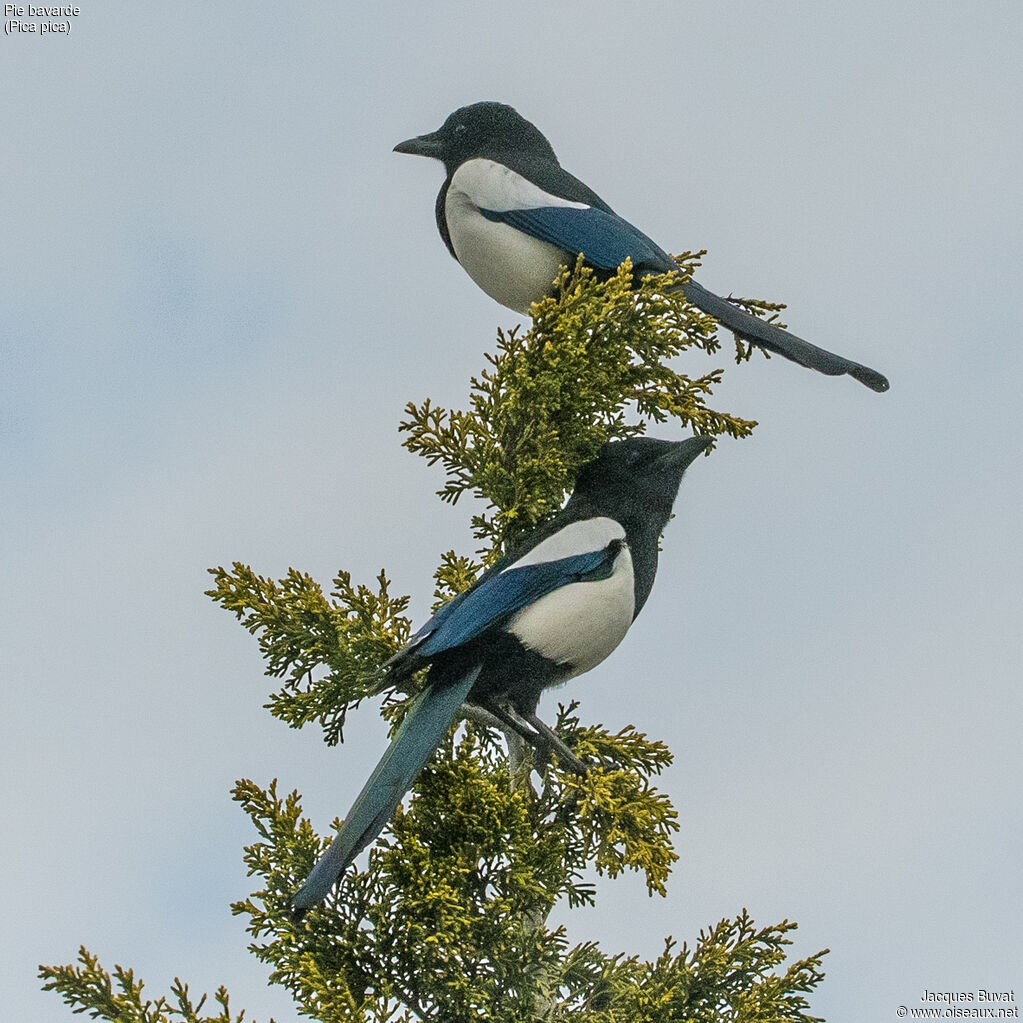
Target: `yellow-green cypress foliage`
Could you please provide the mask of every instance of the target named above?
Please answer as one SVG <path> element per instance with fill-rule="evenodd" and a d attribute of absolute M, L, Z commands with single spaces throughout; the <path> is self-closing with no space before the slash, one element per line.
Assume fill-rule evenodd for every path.
<path fill-rule="evenodd" d="M 509 760 L 503 737 L 475 719 L 458 723 L 416 782 L 412 795 L 369 852 L 368 867 L 350 868 L 325 904 L 295 923 L 286 904 L 329 840 L 302 817 L 299 796 L 243 779 L 233 791 L 258 833 L 244 857 L 258 888 L 231 908 L 248 919 L 252 950 L 293 995 L 298 1013 L 328 1023 L 355 1021 L 578 1021 L 582 1023 L 810 1021 L 806 994 L 821 980 L 821 953 L 785 966 L 790 922 L 758 928 L 743 911 L 678 948 L 671 938 L 653 963 L 571 940 L 566 928 L 546 925 L 553 906 L 594 903 L 588 870 L 612 878 L 626 870 L 642 872 L 650 895 L 663 895 L 675 854 L 670 841 L 679 828 L 676 812 L 653 780 L 672 761 L 669 749 L 623 722 L 582 724 L 578 706 L 561 707 L 556 727 L 578 754 L 607 764 L 582 778 L 551 765 L 539 775 L 517 756 Z M 409 403 L 401 427 L 406 448 L 443 467 L 442 499 L 455 503 L 466 491 L 483 501 L 471 518 L 479 550 L 442 553 L 435 580 L 438 603 L 465 588 L 510 542 L 561 507 L 579 469 L 606 440 L 642 433 L 648 423 L 666 424 L 658 433 L 682 437 L 682 430 L 741 438 L 756 424 L 707 405 L 722 370 L 689 375 L 716 351 L 715 322 L 663 288 L 679 275 L 648 279 L 635 291 L 628 263 L 604 282 L 579 265 L 561 276 L 557 295 L 536 306 L 531 330 L 499 332 L 496 352 L 471 384 L 466 411 L 440 409 L 428 399 Z M 380 690 L 379 665 L 409 638 L 408 597 L 394 597 L 384 571 L 368 586 L 339 571 L 329 591 L 297 569 L 273 581 L 240 563 L 213 570 L 212 596 L 257 638 L 269 675 L 283 681 L 266 706 L 293 728 L 316 723 L 328 745 L 341 741 L 348 712 Z M 76 964 L 40 969 L 45 984 L 77 1011 L 120 1023 L 235 1023 L 225 990 L 216 993 L 217 1013 L 202 1017 L 205 998 L 193 1004 L 186 986 L 176 979 L 169 998 L 147 999 L 131 971 L 116 967 L 111 976 L 84 947 Z M 394 723 L 401 717 L 408 693 L 388 692 L 381 711 Z M 774 313 L 779 307 L 743 299 L 754 311 Z M 681 274 L 690 273 L 700 254 L 685 254 Z M 736 358 L 747 359 L 750 351 L 739 342 Z"/>

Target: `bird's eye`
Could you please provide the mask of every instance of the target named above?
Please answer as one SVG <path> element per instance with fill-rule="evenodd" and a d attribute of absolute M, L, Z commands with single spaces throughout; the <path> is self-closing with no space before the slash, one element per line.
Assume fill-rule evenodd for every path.
<path fill-rule="evenodd" d="M 456 125 L 454 130 L 456 134 L 463 133 L 467 131 L 467 124 L 461 123 Z"/>

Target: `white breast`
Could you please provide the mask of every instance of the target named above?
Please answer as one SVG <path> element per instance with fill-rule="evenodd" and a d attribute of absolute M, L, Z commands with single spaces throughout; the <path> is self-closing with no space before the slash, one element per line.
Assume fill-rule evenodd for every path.
<path fill-rule="evenodd" d="M 572 202 L 551 195 L 502 164 L 484 159 L 473 159 L 462 164 L 451 178 L 445 200 L 445 215 L 449 236 L 458 261 L 481 289 L 500 303 L 526 315 L 531 304 L 550 293 L 553 281 L 570 257 L 557 247 L 529 236 L 508 225 L 489 220 L 480 213 L 480 208 L 498 212 L 558 205 L 586 210 L 587 204 Z"/>
<path fill-rule="evenodd" d="M 552 592 L 516 614 L 507 627 L 526 647 L 567 668 L 562 681 L 588 671 L 606 658 L 624 638 L 633 619 L 635 594 L 632 561 L 628 546 L 623 546 L 617 555 L 611 576 L 602 580 L 572 583 Z"/>

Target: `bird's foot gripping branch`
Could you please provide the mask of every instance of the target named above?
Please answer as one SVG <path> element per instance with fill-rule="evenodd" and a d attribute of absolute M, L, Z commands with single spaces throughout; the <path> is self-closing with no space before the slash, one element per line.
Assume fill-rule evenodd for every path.
<path fill-rule="evenodd" d="M 691 947 L 672 944 L 652 963 L 569 941 L 566 929 L 546 923 L 555 904 L 579 906 L 596 900 L 591 871 L 612 879 L 627 869 L 642 872 L 649 893 L 664 894 L 679 822 L 667 796 L 652 783 L 672 758 L 666 747 L 621 720 L 607 728 L 581 725 L 575 705 L 561 711 L 554 729 L 575 757 L 608 765 L 582 774 L 558 767 L 532 773 L 530 759 L 508 758 L 503 735 L 474 719 L 457 722 L 462 695 L 475 700 L 482 680 L 517 704 L 529 702 L 498 666 L 513 663 L 555 682 L 584 671 L 609 653 L 651 590 L 657 545 L 683 471 L 708 445 L 707 439 L 678 440 L 682 426 L 703 436 L 746 436 L 755 424 L 706 406 L 721 371 L 691 379 L 675 367 L 689 347 L 713 348 L 713 329 L 704 316 L 648 280 L 635 292 L 628 266 L 601 282 L 583 267 L 562 276 L 556 296 L 537 304 L 531 331 L 502 333 L 485 370 L 472 381 L 468 411 L 449 411 L 425 401 L 406 408 L 405 446 L 445 468 L 441 497 L 453 503 L 467 490 L 486 503 L 472 520 L 482 548 L 470 556 L 447 552 L 435 574 L 438 614 L 414 635 L 406 614 L 408 598 L 392 596 L 386 575 L 368 587 L 339 572 L 329 593 L 299 570 L 274 581 L 241 564 L 214 570 L 211 596 L 257 638 L 269 675 L 282 681 L 267 706 L 291 726 L 319 725 L 328 744 L 340 742 L 347 715 L 361 702 L 384 691 L 381 711 L 397 731 L 394 744 L 348 814 L 346 849 L 309 893 L 303 886 L 328 843 L 301 814 L 300 797 L 243 780 L 234 791 L 260 836 L 244 856 L 258 889 L 232 907 L 247 918 L 253 951 L 292 994 L 300 1012 L 320 1020 L 486 1019 L 495 1023 L 543 1018 L 604 1023 L 648 1018 L 653 1003 L 663 1019 L 746 1019 L 811 1021 L 805 996 L 820 980 L 820 954 L 783 966 L 791 923 L 758 929 L 744 913 L 709 930 Z M 108 977 L 93 957 L 76 966 L 44 968 L 45 982 L 73 1006 L 111 1020 L 171 1020 L 171 1010 L 149 1013 L 132 978 Z M 601 590 L 602 628 L 585 634 L 571 626 L 575 596 Z M 638 437 L 652 421 L 671 442 Z M 367 844 L 370 852 L 361 869 L 348 863 Z M 579 662 L 557 673 L 562 653 Z M 632 514 L 656 503 L 656 517 Z M 339 786 L 348 777 L 338 751 Z"/>

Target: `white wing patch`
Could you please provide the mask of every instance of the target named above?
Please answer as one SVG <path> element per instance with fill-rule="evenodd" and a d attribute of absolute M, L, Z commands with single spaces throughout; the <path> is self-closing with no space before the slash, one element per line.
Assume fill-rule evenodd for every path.
<path fill-rule="evenodd" d="M 604 549 L 613 540 L 625 540 L 626 533 L 622 525 L 614 519 L 603 515 L 570 523 L 537 545 L 503 571 L 528 565 L 539 564 Z"/>
<path fill-rule="evenodd" d="M 497 162 L 481 158 L 465 161 L 455 172 L 449 184 L 448 197 L 452 192 L 465 196 L 474 206 L 496 212 L 557 206 L 586 210 L 590 207 L 585 203 L 575 202 L 552 195 L 511 169 Z"/>

